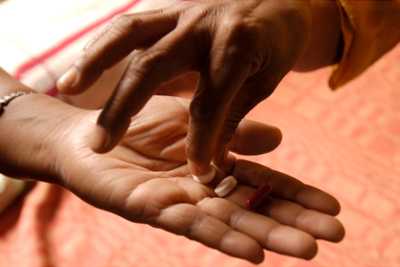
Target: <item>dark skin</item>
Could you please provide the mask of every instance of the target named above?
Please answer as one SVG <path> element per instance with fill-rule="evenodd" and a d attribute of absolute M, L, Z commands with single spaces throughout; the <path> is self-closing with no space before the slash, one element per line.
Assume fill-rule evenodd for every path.
<path fill-rule="evenodd" d="M 110 153 L 98 154 L 92 150 L 93 143 L 99 142 L 100 138 L 96 133 L 95 123 L 100 111 L 88 111 L 71 106 L 45 95 L 33 94 L 15 99 L 6 109 L 0 118 L 0 172 L 13 177 L 27 177 L 61 185 L 94 206 L 117 214 L 133 222 L 148 224 L 197 241 L 224 253 L 256 263 L 263 261 L 265 250 L 307 259 L 313 258 L 317 251 L 316 239 L 321 239 L 336 242 L 343 238 L 344 230 L 340 222 L 334 217 L 340 210 L 337 200 L 328 194 L 291 177 L 256 163 L 232 158 L 228 173 L 221 173 L 217 180 L 230 173 L 240 181 L 237 189 L 225 198 L 217 198 L 213 190 L 213 184 L 207 186 L 196 182 L 190 177 L 185 150 L 185 138 L 188 130 L 189 104 L 186 100 L 172 97 L 153 97 L 140 113 L 133 117 L 126 133 L 119 144 Z M 251 155 L 261 154 L 273 150 L 281 140 L 280 131 L 274 127 L 251 121 L 244 120 L 237 128 L 228 148 L 238 154 Z M 255 191 L 257 187 L 268 180 L 273 189 L 271 199 L 257 211 L 250 211 L 245 208 L 245 202 Z M 0 71 L 0 82 L 4 82 L 5 94 L 18 90 L 33 91 Z"/>
<path fill-rule="evenodd" d="M 147 12 L 121 16 L 113 21 L 107 29 L 88 45 L 82 55 L 62 79 L 57 83 L 63 93 L 79 93 L 85 90 L 99 78 L 103 71 L 115 65 L 134 50 L 130 63 L 111 97 L 105 106 L 98 120 L 98 131 L 101 141 L 93 147 L 97 152 L 106 152 L 113 148 L 123 136 L 129 124 L 130 117 L 138 112 L 156 91 L 160 84 L 188 71 L 197 71 L 200 77 L 191 103 L 187 153 L 191 173 L 197 176 L 210 172 L 210 161 L 222 162 L 228 153 L 227 146 L 239 122 L 252 108 L 271 94 L 285 75 L 293 69 L 306 71 L 322 67 L 333 63 L 337 57 L 340 37 L 339 13 L 335 1 L 315 0 L 246 0 L 242 1 L 222 0 L 203 0 L 194 2 L 188 1 L 178 2 L 169 7 Z"/>

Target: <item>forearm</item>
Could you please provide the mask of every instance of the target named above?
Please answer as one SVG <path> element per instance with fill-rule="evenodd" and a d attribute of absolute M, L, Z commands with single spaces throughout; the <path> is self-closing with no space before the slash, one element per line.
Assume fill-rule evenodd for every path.
<path fill-rule="evenodd" d="M 341 39 L 340 16 L 338 7 L 336 1 L 330 0 L 310 0 L 311 4 L 312 22 L 310 30 L 308 42 L 304 51 L 304 52 L 297 62 L 294 68 L 295 71 L 308 71 L 313 70 L 336 63 L 341 45 Z"/>

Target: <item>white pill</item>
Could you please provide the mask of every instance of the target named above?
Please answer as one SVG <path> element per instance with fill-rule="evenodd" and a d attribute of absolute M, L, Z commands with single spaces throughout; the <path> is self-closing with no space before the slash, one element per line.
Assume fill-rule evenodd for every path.
<path fill-rule="evenodd" d="M 237 181 L 234 176 L 228 176 L 221 181 L 215 189 L 214 192 L 220 197 L 224 197 L 234 190 L 237 184 Z"/>

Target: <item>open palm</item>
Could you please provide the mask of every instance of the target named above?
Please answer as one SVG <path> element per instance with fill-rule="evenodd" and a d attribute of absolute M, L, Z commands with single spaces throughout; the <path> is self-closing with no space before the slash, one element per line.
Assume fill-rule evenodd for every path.
<path fill-rule="evenodd" d="M 213 184 L 208 186 L 195 182 L 190 176 L 186 165 L 185 140 L 188 124 L 188 103 L 183 99 L 172 97 L 163 97 L 155 96 L 140 113 L 133 117 L 128 131 L 123 140 L 113 151 L 105 154 L 94 153 L 90 146 L 98 138 L 92 134 L 98 112 L 86 112 L 64 137 L 62 158 L 59 170 L 63 185 L 67 187 L 86 201 L 98 207 L 116 213 L 133 222 L 144 223 L 193 239 L 230 255 L 258 263 L 264 259 L 264 249 L 279 253 L 308 259 L 313 257 L 317 250 L 316 239 L 323 239 L 336 242 L 343 238 L 344 232 L 342 225 L 334 216 L 339 212 L 339 204 L 332 196 L 286 175 L 255 163 L 243 160 L 236 160 L 230 172 L 238 179 L 239 184 L 235 191 L 225 198 L 216 197 L 213 191 Z M 272 127 L 249 121 L 243 121 L 239 127 L 231 143 L 231 150 L 239 154 L 261 154 L 274 149 L 279 143 L 281 138 L 278 130 Z M 272 195 L 268 202 L 256 212 L 245 209 L 245 200 L 266 180 L 272 187 Z"/>

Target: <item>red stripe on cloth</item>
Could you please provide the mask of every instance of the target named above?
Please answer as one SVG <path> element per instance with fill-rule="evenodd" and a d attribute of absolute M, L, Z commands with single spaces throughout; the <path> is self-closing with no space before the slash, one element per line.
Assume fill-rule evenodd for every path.
<path fill-rule="evenodd" d="M 46 94 L 50 96 L 54 97 L 58 96 L 59 93 L 56 87 L 54 87 L 49 90 L 47 90 Z"/>
<path fill-rule="evenodd" d="M 79 31 L 66 38 L 46 51 L 32 58 L 26 62 L 20 65 L 15 71 L 14 76 L 16 79 L 20 79 L 24 74 L 28 72 L 36 66 L 42 63 L 51 57 L 55 55 L 67 47 L 72 43 L 79 39 L 88 33 L 92 31 L 104 23 L 110 20 L 111 18 L 132 8 L 142 0 L 133 0 L 133 1 L 112 11 L 111 13 L 96 21 Z"/>

